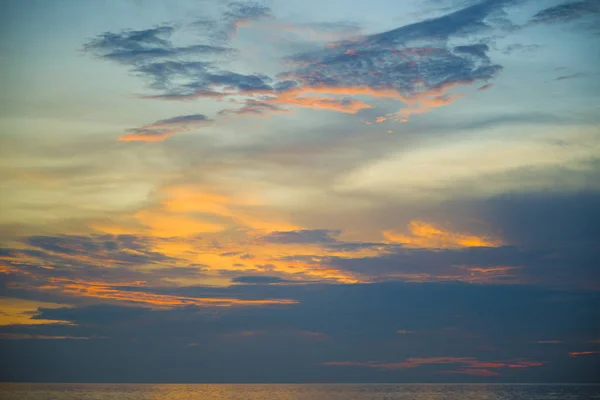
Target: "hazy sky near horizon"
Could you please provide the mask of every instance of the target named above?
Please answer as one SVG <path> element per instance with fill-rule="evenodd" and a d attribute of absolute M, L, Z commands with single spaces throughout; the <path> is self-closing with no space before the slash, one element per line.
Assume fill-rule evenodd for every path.
<path fill-rule="evenodd" d="M 297 0 L 234 1 L 192 0 L 79 1 L 5 0 L 0 3 L 0 105 L 0 381 L 185 382 L 598 382 L 600 347 L 600 2 L 593 0 L 376 0 L 365 2 Z"/>

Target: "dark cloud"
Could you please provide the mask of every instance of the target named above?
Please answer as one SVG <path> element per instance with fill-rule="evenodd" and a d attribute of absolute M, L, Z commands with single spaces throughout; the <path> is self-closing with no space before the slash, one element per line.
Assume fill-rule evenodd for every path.
<path fill-rule="evenodd" d="M 427 39 L 430 40 L 445 40 L 452 36 L 472 34 L 479 31 L 488 29 L 491 27 L 487 19 L 493 13 L 498 11 L 511 2 L 500 0 L 489 0 L 476 3 L 459 10 L 437 18 L 430 19 L 401 27 L 391 31 L 371 36 L 369 41 L 382 44 L 406 44 L 411 41 Z"/>
<path fill-rule="evenodd" d="M 223 18 L 231 23 L 231 33 L 236 34 L 238 27 L 253 20 L 257 20 L 262 18 L 271 16 L 271 12 L 270 8 L 260 3 L 249 1 L 235 1 L 228 3 L 227 9 L 223 14 Z"/>
<path fill-rule="evenodd" d="M 489 50 L 489 46 L 485 44 L 476 44 L 474 45 L 468 45 L 458 46 L 454 48 L 454 52 L 458 53 L 467 54 L 484 59 L 488 59 L 487 52 Z"/>
<path fill-rule="evenodd" d="M 169 58 L 176 58 L 184 56 L 217 55 L 232 52 L 232 50 L 224 47 L 201 44 L 180 47 L 174 46 L 170 39 L 175 29 L 173 26 L 162 26 L 157 28 L 135 31 L 125 31 L 118 33 L 105 32 L 84 45 L 84 50 L 98 57 L 127 65 L 140 65 Z"/>
<path fill-rule="evenodd" d="M 560 76 L 555 79 L 557 81 L 567 80 L 572 79 L 583 77 L 587 75 L 586 73 L 578 72 L 580 73 L 575 73 L 573 74 Z"/>
<path fill-rule="evenodd" d="M 271 276 L 259 275 L 261 276 L 239 276 L 232 279 L 232 282 L 236 283 L 249 284 L 265 284 L 282 283 L 287 281 L 279 277 Z"/>
<path fill-rule="evenodd" d="M 273 232 L 260 238 L 259 240 L 270 243 L 300 243 L 323 244 L 333 243 L 337 241 L 336 237 L 342 232 L 338 230 L 298 230 L 296 231 L 283 231 Z"/>
<path fill-rule="evenodd" d="M 185 115 L 157 121 L 139 128 L 135 128 L 126 130 L 124 135 L 119 138 L 119 140 L 126 141 L 149 141 L 147 142 L 161 141 L 175 134 L 191 131 L 210 125 L 213 121 L 202 114 L 195 114 L 191 115 Z"/>
<path fill-rule="evenodd" d="M 587 292 L 557 291 L 534 287 L 452 284 L 425 284 L 388 282 L 368 285 L 237 285 L 227 288 L 192 287 L 179 289 L 178 295 L 191 296 L 210 295 L 277 296 L 285 295 L 297 299 L 299 303 L 292 306 L 225 309 L 218 311 L 189 306 L 167 310 L 102 305 L 73 308 L 41 309 L 39 318 L 69 321 L 73 324 L 0 327 L 0 334 L 87 337 L 92 339 L 54 341 L 29 339 L 0 341 L 4 357 L 0 358 L 2 380 L 92 382 L 223 382 L 307 382 L 311 381 L 424 382 L 472 382 L 474 378 L 482 382 L 597 382 L 594 372 L 598 362 L 597 358 L 569 357 L 569 353 L 597 349 L 587 341 L 595 340 L 600 333 L 600 299 L 597 293 Z M 443 365 L 395 370 L 336 368 L 321 364 L 339 360 L 390 363 L 413 359 L 430 360 L 441 357 L 461 359 L 535 361 L 544 364 L 541 368 L 501 369 L 496 377 L 467 377 L 442 375 Z M 569 343 L 541 346 L 531 343 L 549 337 Z M 397 335 L 398 330 L 415 331 L 410 335 Z"/>
<path fill-rule="evenodd" d="M 188 80 L 194 76 L 202 78 L 206 74 L 207 74 L 211 64 L 206 62 L 196 61 L 165 61 L 136 66 L 134 71 L 145 79 L 147 79 L 149 84 L 153 89 L 170 91 L 181 86 L 173 81 L 177 80 Z M 198 81 L 192 81 L 197 85 Z"/>
<path fill-rule="evenodd" d="M 173 259 L 160 253 L 151 250 L 151 243 L 147 238 L 130 235 L 96 235 L 88 236 L 66 235 L 56 236 L 31 236 L 24 239 L 25 243 L 40 250 L 10 250 L 14 255 L 21 254 L 36 257 L 42 257 L 65 262 L 72 262 L 79 259 L 89 263 L 99 263 L 108 262 L 122 264 L 139 264 L 174 261 Z"/>
<path fill-rule="evenodd" d="M 118 34 L 106 33 L 88 43 L 84 49 L 103 58 L 130 65 L 133 72 L 147 80 L 150 87 L 162 93 L 144 98 L 171 100 L 190 100 L 200 98 L 219 98 L 238 94 L 246 97 L 244 106 L 236 110 L 223 110 L 220 114 L 255 115 L 286 111 L 285 105 L 331 110 L 353 114 L 371 106 L 350 97 L 363 94 L 400 100 L 419 108 L 397 118 L 405 120 L 408 114 L 425 112 L 429 108 L 449 104 L 457 98 L 444 93 L 453 86 L 491 80 L 503 67 L 490 61 L 487 53 L 488 47 L 484 42 L 455 46 L 447 45 L 450 38 L 462 40 L 495 28 L 505 29 L 498 16 L 508 2 L 491 0 L 469 6 L 449 14 L 377 34 L 331 43 L 322 50 L 298 54 L 287 59 L 289 69 L 275 77 L 258 74 L 243 74 L 218 68 L 224 63 L 211 60 L 206 56 L 228 53 L 227 47 L 201 44 L 197 48 L 176 46 L 169 40 L 174 28 L 167 26 L 141 31 L 129 31 Z M 195 23 L 208 31 L 221 29 L 225 37 L 230 37 L 242 23 L 270 16 L 270 10 L 261 4 L 249 2 L 234 2 L 228 4 L 219 22 L 204 19 Z M 305 95 L 316 89 L 339 97 L 310 97 Z M 340 30 L 339 24 L 324 24 L 319 30 Z M 356 31 L 356 27 L 345 24 L 342 29 Z"/>
<path fill-rule="evenodd" d="M 514 52 L 535 52 L 539 50 L 541 46 L 532 44 L 528 45 L 521 44 L 517 43 L 506 46 L 502 51 L 505 54 L 511 54 Z"/>
<path fill-rule="evenodd" d="M 541 23 L 548 24 L 566 22 L 581 18 L 588 16 L 597 16 L 600 12 L 600 3 L 596 0 L 584 0 L 582 1 L 577 1 L 565 3 L 563 4 L 545 9 L 535 14 L 531 21 L 533 23 Z"/>
<path fill-rule="evenodd" d="M 208 80 L 213 84 L 231 87 L 243 91 L 266 91 L 271 90 L 271 86 L 267 83 L 271 81 L 271 78 L 265 75 L 248 75 L 225 71 L 221 71 L 206 75 Z"/>
<path fill-rule="evenodd" d="M 126 64 L 132 64 L 139 63 L 151 60 L 155 58 L 162 58 L 171 55 L 172 45 L 169 38 L 175 29 L 170 26 L 164 26 L 145 30 L 133 31 L 124 31 L 120 33 L 105 32 L 84 45 L 84 50 L 90 52 L 95 56 Z"/>
<path fill-rule="evenodd" d="M 217 97 L 221 96 L 212 90 L 213 86 L 224 86 L 237 90 L 270 90 L 269 77 L 257 74 L 241 74 L 219 68 L 214 61 L 216 56 L 222 66 L 224 62 L 223 56 L 234 55 L 236 51 L 225 45 L 236 31 L 238 26 L 269 15 L 269 9 L 257 3 L 249 2 L 232 2 L 227 5 L 220 20 L 199 20 L 195 25 L 205 27 L 208 40 L 218 38 L 224 40 L 224 45 L 205 44 L 201 43 L 185 46 L 178 46 L 172 42 L 172 36 L 176 29 L 173 25 L 167 25 L 145 30 L 133 31 L 123 31 L 118 33 L 106 32 L 91 40 L 83 46 L 83 50 L 97 57 L 129 66 L 131 71 L 147 81 L 150 87 L 163 93 L 145 98 L 171 100 L 186 100 L 204 97 Z"/>
<path fill-rule="evenodd" d="M 484 218 L 493 226 L 500 231 L 506 241 L 531 248 L 550 247 L 600 243 L 600 209 L 596 206 L 600 201 L 600 194 L 596 192 L 562 193 L 550 191 L 534 193 L 509 194 L 497 196 L 486 201 L 484 205 Z"/>
<path fill-rule="evenodd" d="M 276 231 L 257 239 L 260 241 L 270 243 L 285 243 L 308 244 L 317 244 L 329 250 L 338 251 L 357 251 L 365 249 L 390 249 L 398 246 L 383 243 L 363 242 L 347 242 L 336 239 L 343 232 L 340 230 L 318 230 Z M 315 256 L 285 256 L 280 260 L 299 261 L 310 261 Z"/>
<path fill-rule="evenodd" d="M 504 2 L 486 1 L 441 17 L 420 22 L 352 41 L 338 42 L 333 46 L 322 50 L 291 56 L 287 61 L 296 68 L 281 74 L 279 78 L 299 81 L 300 87 L 311 88 L 327 87 L 344 88 L 344 93 L 359 94 L 360 90 L 354 91 L 350 88 L 371 89 L 370 95 L 393 98 L 385 91 L 394 90 L 404 96 L 403 101 L 411 103 L 425 101 L 423 96 L 438 96 L 429 101 L 428 108 L 448 104 L 454 100 L 443 93 L 453 86 L 489 81 L 501 71 L 502 66 L 492 63 L 487 54 L 488 47 L 484 43 L 451 47 L 447 44 L 450 38 L 461 39 L 481 33 L 491 28 L 495 24 L 490 16 L 503 9 Z"/>

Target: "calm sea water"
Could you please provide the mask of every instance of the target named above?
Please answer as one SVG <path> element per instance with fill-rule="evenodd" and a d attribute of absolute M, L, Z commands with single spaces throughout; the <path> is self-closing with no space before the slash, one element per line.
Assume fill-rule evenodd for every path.
<path fill-rule="evenodd" d="M 181 385 L 92 384 L 0 384 L 0 399 L 5 400 L 54 400 L 144 400 L 148 399 L 157 400 L 193 400 L 216 399 L 239 400 L 416 400 L 581 400 L 600 399 L 600 386 L 544 385 L 450 385 L 428 384 L 424 385 L 362 384 L 338 384 L 270 385 L 207 385 L 203 384 Z"/>

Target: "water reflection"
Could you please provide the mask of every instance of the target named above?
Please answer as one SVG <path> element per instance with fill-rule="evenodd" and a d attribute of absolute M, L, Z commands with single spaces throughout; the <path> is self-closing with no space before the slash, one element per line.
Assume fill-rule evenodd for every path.
<path fill-rule="evenodd" d="M 438 384 L 416 385 L 390 385 L 372 384 L 343 385 L 334 384 L 312 385 L 145 385 L 125 384 L 121 385 L 103 384 L 0 384 L 0 398 L 4 400 L 122 400 L 212 400 L 216 399 L 235 400 L 393 400 L 552 400 L 579 400 L 600 399 L 600 386 L 548 385 L 442 385 Z"/>

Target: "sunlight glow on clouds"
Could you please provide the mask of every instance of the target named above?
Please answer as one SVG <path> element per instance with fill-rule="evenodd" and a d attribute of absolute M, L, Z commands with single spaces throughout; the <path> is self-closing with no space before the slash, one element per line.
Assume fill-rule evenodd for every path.
<path fill-rule="evenodd" d="M 50 324 L 69 324 L 69 321 L 52 320 L 37 318 L 39 315 L 38 308 L 55 308 L 70 307 L 67 305 L 48 302 L 10 298 L 0 298 L 0 326 L 11 325 L 27 325 Z"/>
<path fill-rule="evenodd" d="M 456 232 L 445 231 L 438 227 L 422 221 L 412 221 L 409 226 L 410 236 L 388 231 L 383 232 L 384 236 L 389 242 L 402 244 L 404 247 L 425 248 L 454 248 L 477 247 L 497 247 L 503 244 L 499 241 L 490 239 Z"/>
<path fill-rule="evenodd" d="M 494 382 L 597 381 L 600 260 L 600 124 L 596 46 L 599 9 L 592 0 L 539 2 L 494 0 L 462 1 L 375 0 L 367 3 L 317 0 L 124 2 L 49 2 L 43 6 L 7 0 L 9 21 L 0 69 L 9 84 L 0 94 L 0 194 L 0 380 L 116 381 L 221 382 Z"/>

